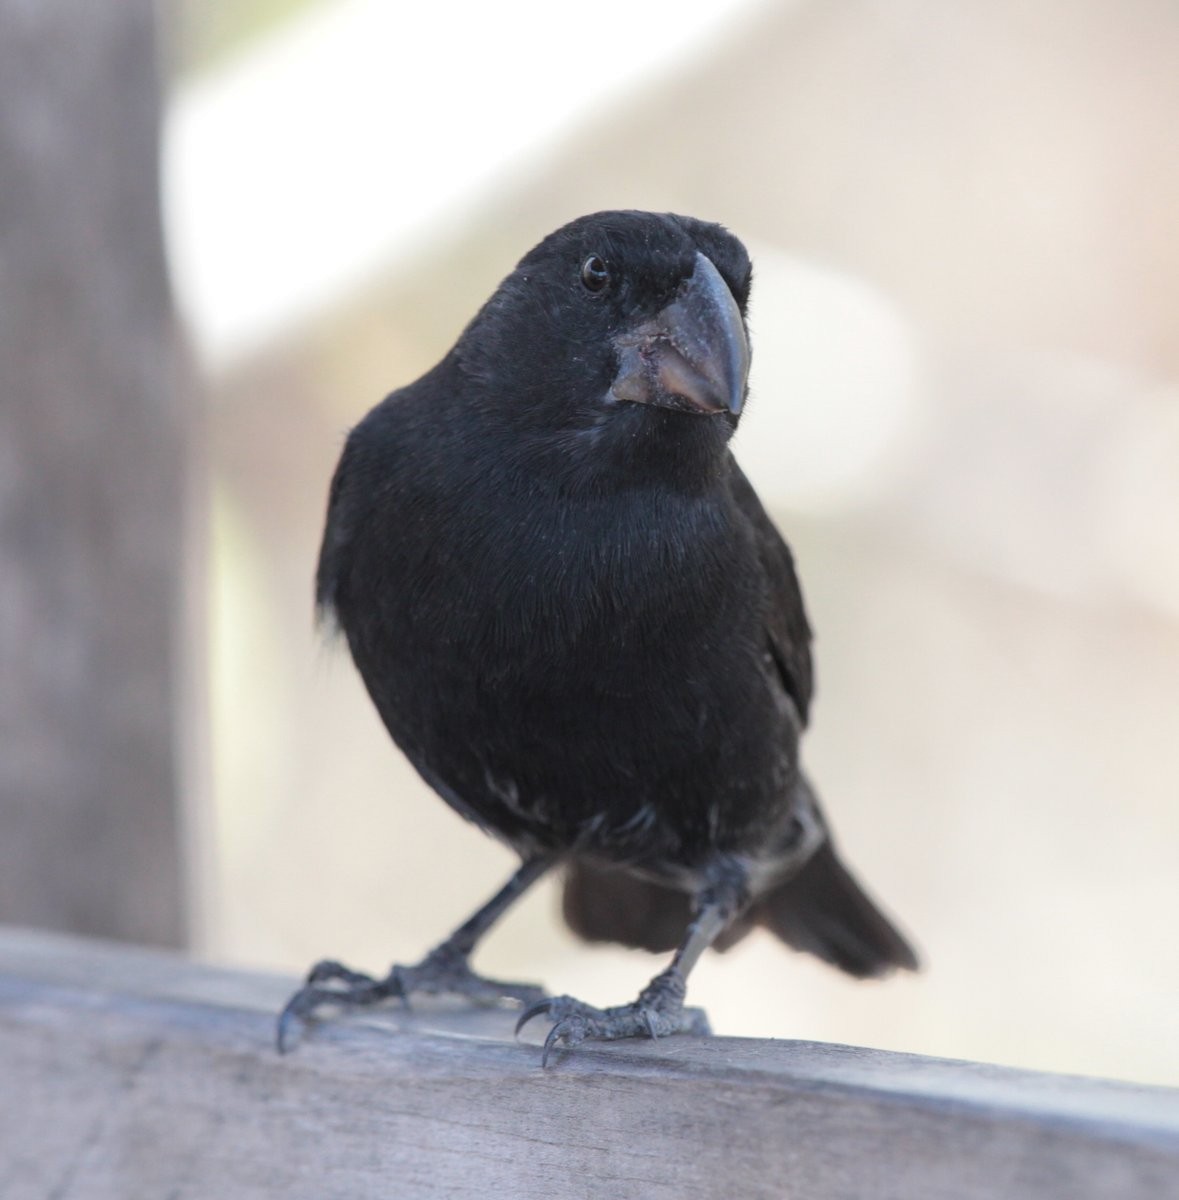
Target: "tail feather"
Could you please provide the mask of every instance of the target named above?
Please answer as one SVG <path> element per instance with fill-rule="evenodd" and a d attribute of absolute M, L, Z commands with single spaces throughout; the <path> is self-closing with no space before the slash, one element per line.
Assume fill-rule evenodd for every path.
<path fill-rule="evenodd" d="M 588 941 L 614 942 L 658 953 L 672 950 L 679 946 L 692 919 L 692 904 L 689 894 L 631 874 L 622 869 L 611 869 L 583 860 L 574 860 L 566 873 L 563 895 L 563 917 L 573 932 Z M 741 939 L 753 926 L 753 914 L 746 912 L 731 924 L 713 944 L 716 949 L 725 950 Z"/>
<path fill-rule="evenodd" d="M 895 968 L 915 970 L 919 964 L 915 952 L 844 867 L 829 840 L 819 848 L 799 873 L 763 896 L 725 930 L 713 946 L 722 951 L 739 942 L 755 925 L 763 926 L 794 948 L 812 954 L 858 978 L 879 978 Z M 693 914 L 688 894 L 633 875 L 624 869 L 613 869 L 582 860 L 572 861 L 566 874 L 563 898 L 563 916 L 574 933 L 587 940 L 615 942 L 655 952 L 669 951 L 679 946 Z"/>
<path fill-rule="evenodd" d="M 813 954 L 857 978 L 878 978 L 896 968 L 916 970 L 919 962 L 913 949 L 882 913 L 845 868 L 829 840 L 821 846 L 798 873 L 758 900 L 750 915 L 754 921 L 770 930 L 793 948 Z"/>

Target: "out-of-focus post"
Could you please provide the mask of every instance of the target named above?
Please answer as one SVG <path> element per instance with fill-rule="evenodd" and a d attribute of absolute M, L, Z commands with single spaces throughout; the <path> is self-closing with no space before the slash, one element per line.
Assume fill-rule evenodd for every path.
<path fill-rule="evenodd" d="M 186 416 L 179 381 L 176 327 L 166 275 L 159 207 L 158 143 L 161 100 L 154 0 L 101 4 L 72 0 L 46 4 L 0 0 L 0 920 L 175 945 L 186 939 L 178 773 L 179 664 L 185 544 Z"/>

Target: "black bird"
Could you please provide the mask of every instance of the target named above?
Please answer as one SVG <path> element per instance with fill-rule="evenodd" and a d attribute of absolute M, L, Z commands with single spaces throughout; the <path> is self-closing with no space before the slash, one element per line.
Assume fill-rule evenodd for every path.
<path fill-rule="evenodd" d="M 914 952 L 843 867 L 797 754 L 813 696 L 810 633 L 791 554 L 728 449 L 747 394 L 750 261 L 743 244 L 719 225 L 675 215 L 627 211 L 586 215 L 545 238 L 505 279 L 438 365 L 370 411 L 348 438 L 332 483 L 316 583 L 319 612 L 335 617 L 380 717 L 419 773 L 455 810 L 514 848 L 523 863 L 501 891 L 421 962 L 376 979 L 329 961 L 314 967 L 279 1019 L 280 1050 L 292 1022 L 328 1005 L 357 1006 L 420 992 L 531 1002 L 519 1024 L 543 1014 L 552 1022 L 543 1051 L 585 1040 L 708 1031 L 703 1012 L 683 1007 L 687 975 L 706 947 L 732 945 L 756 925 L 860 978 L 917 966 Z M 607 1009 L 474 975 L 468 960 L 478 940 L 528 886 L 555 865 L 564 866 L 564 918 L 582 937 L 676 953 L 633 1003 Z"/>

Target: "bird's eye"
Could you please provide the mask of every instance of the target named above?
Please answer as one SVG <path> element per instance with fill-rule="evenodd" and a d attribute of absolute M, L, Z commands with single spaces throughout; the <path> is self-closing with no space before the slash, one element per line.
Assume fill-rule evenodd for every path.
<path fill-rule="evenodd" d="M 599 255 L 591 255 L 583 262 L 581 270 L 581 281 L 584 287 L 591 292 L 596 293 L 603 291 L 610 282 L 610 272 L 604 260 Z"/>

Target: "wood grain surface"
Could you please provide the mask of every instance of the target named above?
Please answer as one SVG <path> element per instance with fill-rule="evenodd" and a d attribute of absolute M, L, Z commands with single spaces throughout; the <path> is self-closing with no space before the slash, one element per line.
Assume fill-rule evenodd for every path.
<path fill-rule="evenodd" d="M 287 978 L 209 967 L 161 952 L 16 930 L 0 930 L 0 1193 L 6 1200 L 237 1197 L 624 1197 L 1006 1198 L 1162 1197 L 1179 1194 L 1179 1092 L 833 1045 L 720 1038 L 611 1045 L 562 1053 L 542 1071 L 537 1046 L 512 1039 L 513 1013 L 442 1007 L 328 1022 L 309 1029 L 292 1053 L 280 1058 L 273 1047 L 274 1015 L 294 982 Z"/>

